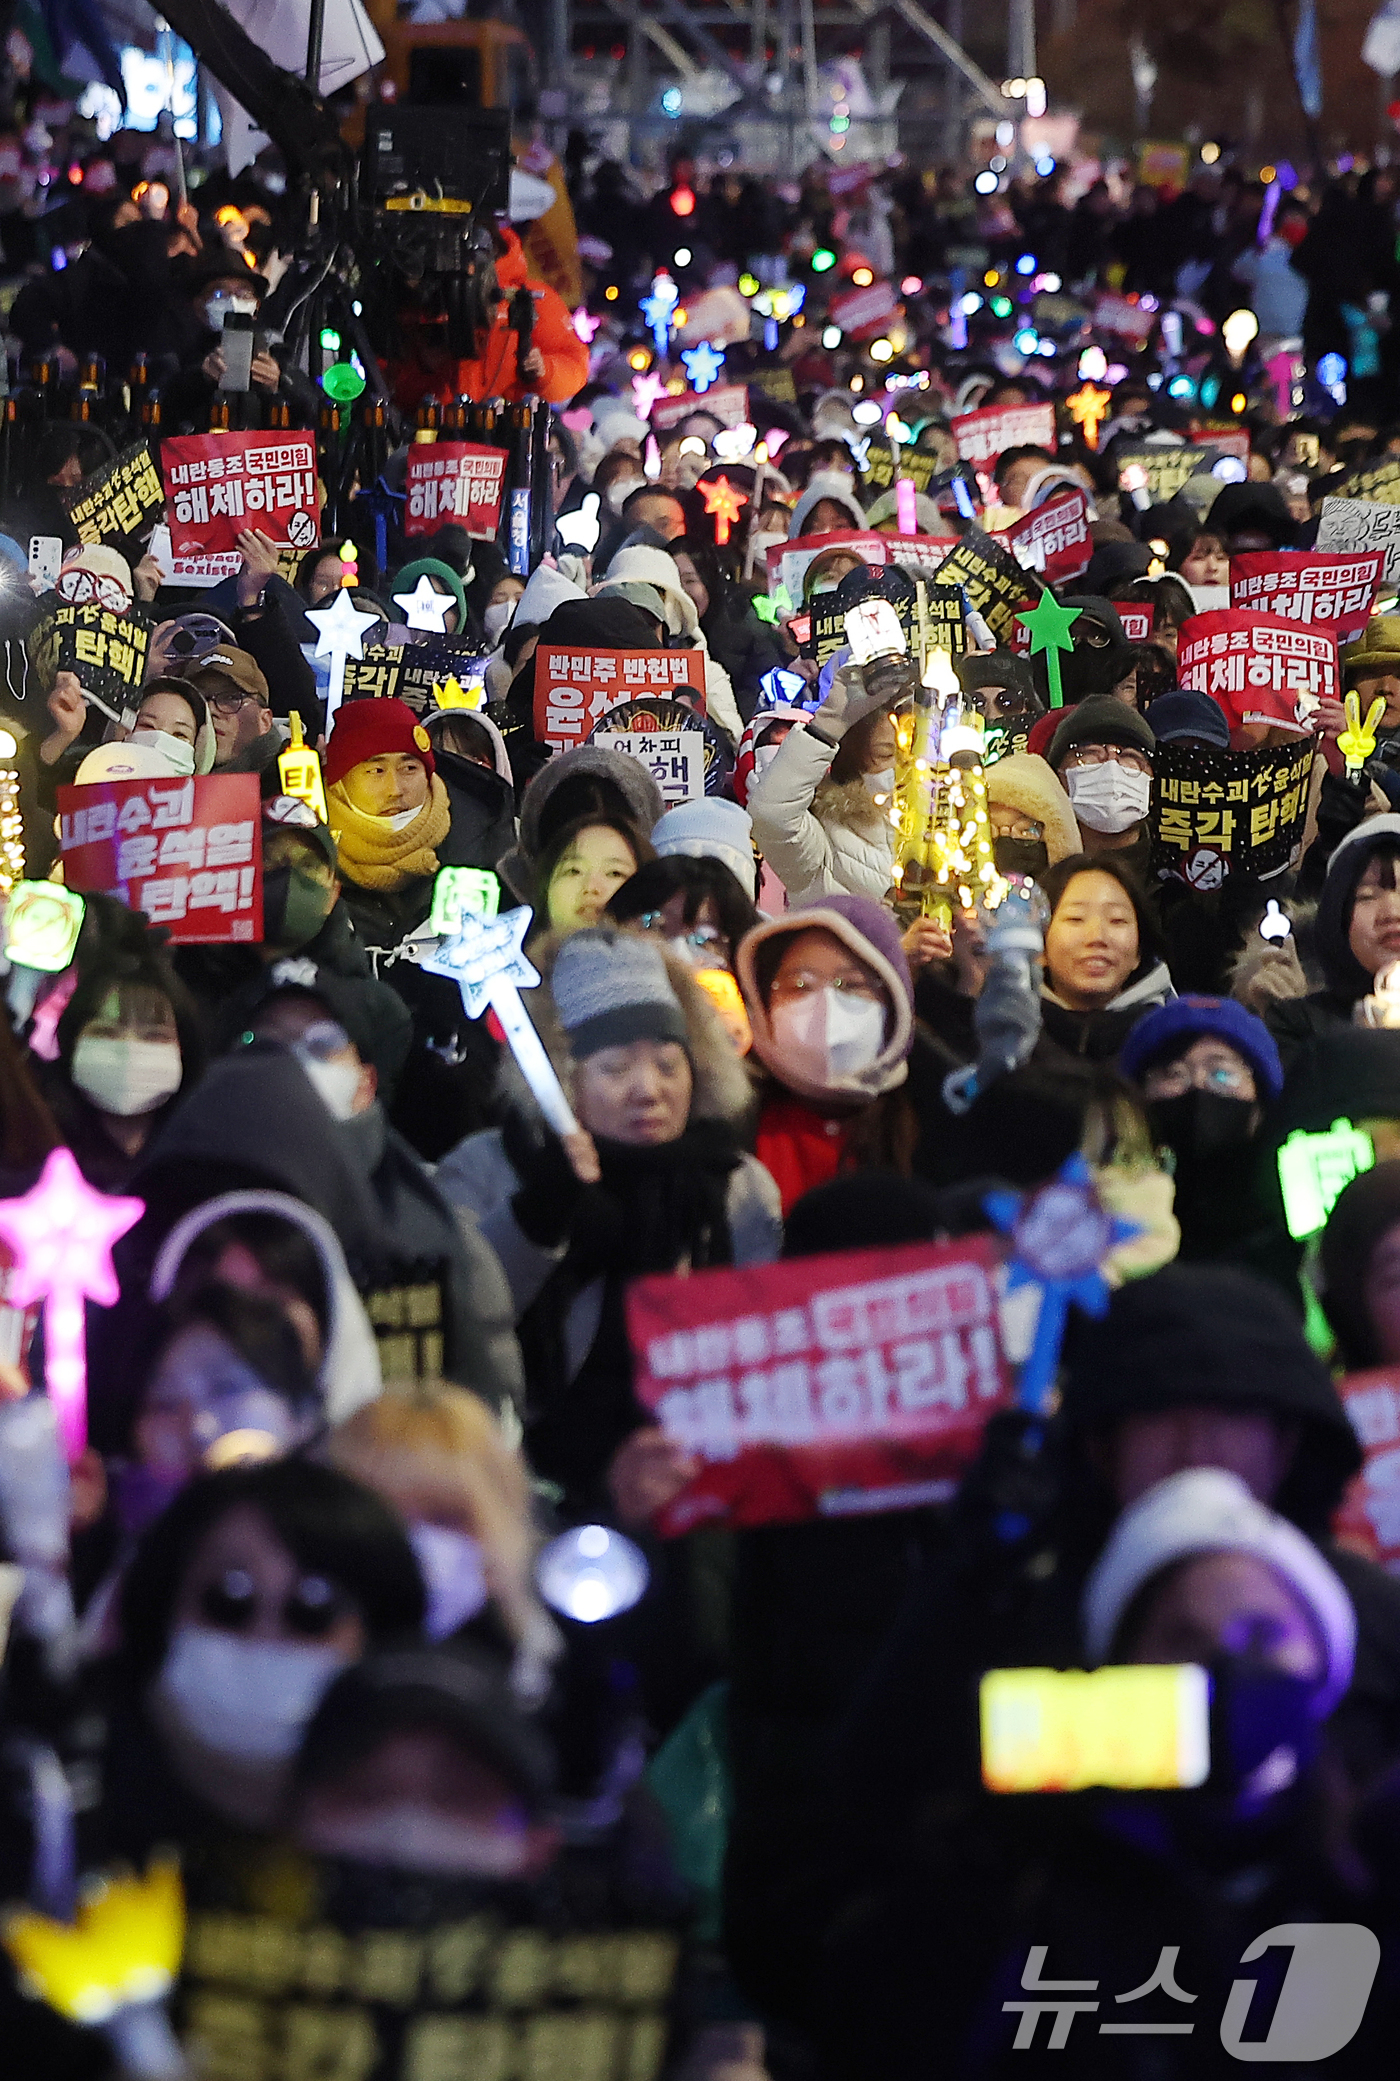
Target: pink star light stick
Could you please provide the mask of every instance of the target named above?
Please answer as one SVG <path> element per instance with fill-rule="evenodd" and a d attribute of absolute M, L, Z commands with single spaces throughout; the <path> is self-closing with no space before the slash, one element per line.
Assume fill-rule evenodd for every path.
<path fill-rule="evenodd" d="M 119 1298 L 119 1286 L 111 1258 L 112 1247 L 140 1218 L 145 1209 L 141 1199 L 102 1195 L 87 1184 L 69 1149 L 61 1147 L 50 1152 L 38 1181 L 23 1198 L 0 1201 L 0 1237 L 15 1256 L 6 1299 L 17 1308 L 44 1301 L 45 1377 L 70 1465 L 86 1448 L 86 1360 L 84 1300 L 110 1306 Z"/>

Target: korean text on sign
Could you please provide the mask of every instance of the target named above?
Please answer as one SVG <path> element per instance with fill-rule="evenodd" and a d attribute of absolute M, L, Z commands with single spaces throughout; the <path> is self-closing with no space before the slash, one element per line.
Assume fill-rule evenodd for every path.
<path fill-rule="evenodd" d="M 534 723 L 536 737 L 561 751 L 583 742 L 599 718 L 618 703 L 651 694 L 671 694 L 685 688 L 704 701 L 704 653 L 697 650 L 585 650 L 542 644 L 536 654 Z"/>
<path fill-rule="evenodd" d="M 259 784 L 255 774 L 198 776 L 179 780 L 138 779 L 59 788 L 60 841 L 67 886 L 80 891 L 110 893 L 164 927 L 176 944 L 257 942 L 262 938 L 261 834 Z"/>
<path fill-rule="evenodd" d="M 1045 448 L 1053 454 L 1055 447 L 1055 419 L 1053 404 L 995 407 L 962 415 L 952 420 L 950 426 L 960 458 L 975 463 L 993 463 L 1010 448 L 1028 445 Z"/>
<path fill-rule="evenodd" d="M 1301 734 L 1310 733 L 1318 700 L 1338 698 L 1338 646 L 1334 635 L 1278 617 L 1230 609 L 1191 617 L 1182 627 L 1178 649 L 1179 683 L 1209 694 L 1223 708 L 1233 728 L 1249 725 L 1277 726 Z"/>
<path fill-rule="evenodd" d="M 705 791 L 705 741 L 699 728 L 673 731 L 596 731 L 592 741 L 602 747 L 632 757 L 649 772 L 668 806 L 702 797 Z"/>
<path fill-rule="evenodd" d="M 404 533 L 411 536 L 430 534 L 449 521 L 460 523 L 475 539 L 494 539 L 500 526 L 506 452 L 500 448 L 455 442 L 415 444 L 408 452 Z"/>
<path fill-rule="evenodd" d="M 148 445 L 144 440 L 122 451 L 115 459 L 87 477 L 65 498 L 70 520 L 84 543 L 93 544 L 125 540 L 159 516 L 165 499 L 161 481 Z"/>
<path fill-rule="evenodd" d="M 1363 1468 L 1350 1484 L 1334 1527 L 1338 1535 L 1345 1535 L 1346 1545 L 1367 1548 L 1388 1572 L 1400 1575 L 1400 1371 L 1392 1367 L 1372 1369 L 1347 1376 L 1338 1383 L 1347 1414 L 1365 1455 Z"/>
<path fill-rule="evenodd" d="M 1230 606 L 1323 627 L 1340 642 L 1353 641 L 1365 627 L 1383 574 L 1385 558 L 1380 550 L 1344 555 L 1284 551 L 1237 556 L 1230 561 Z"/>
<path fill-rule="evenodd" d="M 1008 529 L 1007 542 L 1022 567 L 1036 572 L 1044 583 L 1052 585 L 1083 574 L 1094 552 L 1089 530 L 1086 495 L 1076 489 L 1054 498 Z"/>
<path fill-rule="evenodd" d="M 706 1520 L 750 1524 L 898 1509 L 945 1498 L 976 1452 L 986 1418 L 1011 1392 L 1000 1341 L 993 1273 L 997 1250 L 989 1238 L 944 1245 L 918 1245 L 634 1282 L 626 1304 L 640 1398 L 665 1430 L 706 1465 L 660 1521 L 670 1535 Z"/>
<path fill-rule="evenodd" d="M 1154 762 L 1154 787 L 1150 818 L 1153 870 L 1158 878 L 1176 878 L 1205 891 L 1218 886 L 1233 872 L 1264 881 L 1294 865 L 1305 829 L 1314 752 L 1312 742 L 1297 741 L 1236 752 L 1171 742 L 1159 745 Z"/>
<path fill-rule="evenodd" d="M 269 536 L 276 546 L 304 550 L 314 546 L 319 538 L 314 439 L 310 434 L 283 434 L 216 434 L 168 439 L 162 446 L 167 512 L 178 579 L 186 562 L 212 567 L 226 563 L 230 575 L 242 566 L 236 537 L 253 526 Z"/>

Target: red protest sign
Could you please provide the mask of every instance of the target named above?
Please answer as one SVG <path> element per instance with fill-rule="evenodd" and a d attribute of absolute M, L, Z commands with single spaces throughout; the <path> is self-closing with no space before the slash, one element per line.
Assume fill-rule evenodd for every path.
<path fill-rule="evenodd" d="M 715 418 L 723 428 L 732 428 L 748 423 L 749 414 L 747 385 L 742 384 L 713 386 L 703 393 L 687 392 L 658 400 L 650 416 L 650 424 L 659 433 L 671 430 L 695 413 L 706 413 Z"/>
<path fill-rule="evenodd" d="M 859 338 L 877 333 L 898 311 L 899 301 L 893 284 L 886 280 L 837 296 L 831 300 L 827 314 L 827 323 L 839 327 L 849 338 Z"/>
<path fill-rule="evenodd" d="M 563 752 L 584 741 L 600 717 L 617 704 L 646 695 L 673 695 L 687 688 L 704 710 L 704 653 L 698 650 L 581 650 L 570 646 L 540 645 L 535 660 L 534 730 L 536 738 Z"/>
<path fill-rule="evenodd" d="M 1224 710 L 1234 731 L 1244 726 L 1263 725 L 1301 735 L 1311 734 L 1317 700 L 1338 698 L 1338 649 L 1335 637 L 1279 617 L 1229 609 L 1192 617 L 1181 626 L 1177 663 L 1179 684 L 1210 694 Z"/>
<path fill-rule="evenodd" d="M 867 564 L 880 569 L 888 560 L 889 539 L 877 532 L 839 530 L 826 534 L 798 537 L 769 548 L 766 553 L 770 596 L 781 586 L 793 606 L 800 605 L 804 578 L 811 564 L 819 556 L 836 549 L 846 550 Z"/>
<path fill-rule="evenodd" d="M 1147 641 L 1151 633 L 1154 612 L 1150 606 L 1120 602 L 1113 602 L 1126 638 L 1131 644 L 1140 644 Z"/>
<path fill-rule="evenodd" d="M 253 773 L 162 779 L 132 779 L 59 787 L 60 840 L 66 886 L 79 891 L 109 893 L 166 928 L 175 944 L 248 943 L 262 939 L 262 879 L 259 781 Z"/>
<path fill-rule="evenodd" d="M 1228 428 L 1198 428 L 1190 430 L 1189 439 L 1193 444 L 1214 449 L 1221 455 L 1229 455 L 1247 465 L 1251 453 L 1249 433 L 1247 429 L 1232 427 Z"/>
<path fill-rule="evenodd" d="M 1056 585 L 1079 576 L 1087 569 L 1094 550 L 1089 533 L 1087 498 L 1082 490 L 1072 490 L 1056 496 L 1007 530 L 1007 543 L 1023 567 L 1035 571 L 1047 585 Z"/>
<path fill-rule="evenodd" d="M 1055 453 L 1055 422 L 1053 404 L 1041 405 L 1019 405 L 990 408 L 961 415 L 950 422 L 960 458 L 975 463 L 993 463 L 1009 448 L 1027 445 L 1042 447 Z"/>
<path fill-rule="evenodd" d="M 236 574 L 242 564 L 237 535 L 253 527 L 266 534 L 278 548 L 307 550 L 319 540 L 314 436 L 294 433 L 240 434 L 217 433 L 163 440 L 161 457 L 176 581 L 203 578 L 208 581 Z"/>
<path fill-rule="evenodd" d="M 1278 551 L 1239 555 L 1230 560 L 1231 607 L 1322 626 L 1341 643 L 1357 639 L 1369 619 L 1386 561 L 1383 552 L 1326 553 Z"/>
<path fill-rule="evenodd" d="M 406 475 L 405 536 L 429 535 L 448 522 L 460 523 L 473 539 L 494 540 L 500 525 L 507 454 L 504 449 L 458 442 L 418 443 L 409 448 Z"/>
<path fill-rule="evenodd" d="M 990 1237 L 974 1237 L 943 1245 L 910 1245 L 636 1281 L 628 1288 L 627 1309 L 637 1396 L 670 1435 L 705 1462 L 703 1470 L 657 1522 L 672 1536 L 705 1521 L 749 1525 L 899 1509 L 948 1498 L 977 1450 L 986 1419 L 1011 1399 L 1011 1377 L 1000 1345 L 993 1273 L 998 1249 Z"/>
<path fill-rule="evenodd" d="M 1366 1370 L 1346 1376 L 1337 1383 L 1348 1417 L 1364 1451 L 1364 1466 L 1347 1489 L 1332 1526 L 1341 1543 L 1367 1553 L 1391 1573 L 1400 1574 L 1400 1369 L 1391 1367 Z"/>

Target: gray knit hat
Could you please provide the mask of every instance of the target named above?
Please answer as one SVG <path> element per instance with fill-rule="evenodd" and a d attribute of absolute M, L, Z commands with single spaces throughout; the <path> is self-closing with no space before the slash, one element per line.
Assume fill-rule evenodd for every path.
<path fill-rule="evenodd" d="M 600 927 L 581 930 L 563 940 L 550 979 L 555 1006 L 576 1060 L 601 1050 L 642 1040 L 687 1043 L 688 1031 L 683 1008 L 670 982 L 661 948 L 643 935 Z"/>

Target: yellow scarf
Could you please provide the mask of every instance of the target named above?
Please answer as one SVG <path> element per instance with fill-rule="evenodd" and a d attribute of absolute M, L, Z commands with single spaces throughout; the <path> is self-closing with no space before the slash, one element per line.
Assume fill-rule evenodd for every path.
<path fill-rule="evenodd" d="M 385 817 L 366 815 L 350 802 L 340 781 L 328 789 L 331 831 L 337 842 L 340 870 L 349 880 L 363 887 L 395 892 L 415 878 L 436 875 L 439 865 L 434 848 L 445 838 L 450 825 L 450 806 L 443 781 L 436 774 L 430 779 L 428 799 L 412 822 L 396 831 Z"/>

